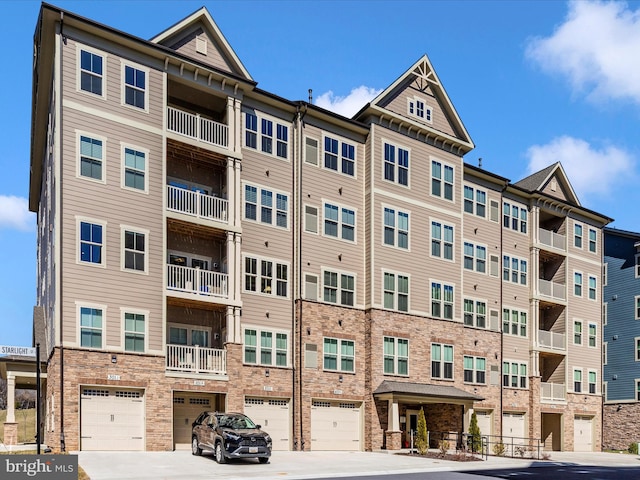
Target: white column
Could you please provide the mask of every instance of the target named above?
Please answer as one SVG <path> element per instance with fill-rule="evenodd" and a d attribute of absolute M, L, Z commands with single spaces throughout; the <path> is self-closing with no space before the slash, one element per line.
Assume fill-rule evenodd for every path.
<path fill-rule="evenodd" d="M 7 410 L 6 423 L 15 423 L 15 376 L 12 374 L 7 374 Z"/>
<path fill-rule="evenodd" d="M 235 219 L 233 225 L 238 227 L 240 226 L 241 212 L 241 199 L 243 193 L 241 187 L 241 162 L 235 158 L 233 164 L 234 170 L 233 181 L 234 185 L 230 192 L 233 191 L 233 200 L 234 210 L 233 214 Z"/>
<path fill-rule="evenodd" d="M 395 399 L 388 399 L 388 431 L 400 431 L 399 412 L 399 405 Z"/>
<path fill-rule="evenodd" d="M 235 143 L 236 147 L 235 150 L 238 154 L 237 157 L 241 151 L 242 143 L 242 127 L 241 129 L 242 121 L 242 113 L 241 102 L 239 99 L 235 99 L 234 117 L 235 125 L 236 125 L 235 130 Z"/>
<path fill-rule="evenodd" d="M 241 334 L 240 313 L 240 308 L 234 308 L 234 319 L 235 333 L 236 343 L 243 343 L 242 335 Z"/>
<path fill-rule="evenodd" d="M 236 233 L 234 236 L 234 241 L 233 248 L 235 255 L 235 274 L 234 285 L 235 287 L 234 300 L 240 301 L 241 297 L 241 285 L 243 274 L 243 267 L 241 257 L 241 250 L 242 238 L 240 234 Z"/>
<path fill-rule="evenodd" d="M 233 232 L 227 231 L 226 249 L 227 263 L 227 272 L 228 277 L 227 284 L 227 295 L 230 300 L 239 300 L 235 295 L 236 289 L 235 284 L 240 282 L 241 277 L 238 277 L 236 269 L 236 258 L 234 249 L 235 247 L 233 239 L 234 235 Z"/>
<path fill-rule="evenodd" d="M 237 199 L 236 196 L 235 171 L 234 166 L 235 160 L 231 157 L 227 157 L 227 191 L 228 209 L 227 214 L 228 224 L 231 226 L 235 226 L 239 224 L 239 219 L 236 215 L 236 205 L 240 200 L 239 195 Z"/>
<path fill-rule="evenodd" d="M 236 137 L 235 133 L 238 126 L 236 122 L 236 118 L 234 110 L 235 100 L 231 97 L 227 97 L 227 110 L 228 140 L 228 149 L 235 153 L 240 150 L 240 146 L 236 142 Z"/>
<path fill-rule="evenodd" d="M 226 337 L 225 341 L 229 343 L 235 343 L 235 336 L 234 313 L 234 308 L 231 306 L 226 306 Z"/>

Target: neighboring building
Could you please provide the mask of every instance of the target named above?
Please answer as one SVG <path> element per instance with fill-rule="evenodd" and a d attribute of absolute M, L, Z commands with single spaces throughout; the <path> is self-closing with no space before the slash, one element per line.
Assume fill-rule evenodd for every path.
<path fill-rule="evenodd" d="M 148 41 L 43 4 L 35 35 L 30 209 L 38 213 L 38 305 L 45 319 L 48 357 L 45 436 L 49 446 L 71 450 L 169 450 L 190 445 L 192 420 L 204 409 L 245 412 L 273 436 L 275 450 L 398 450 L 408 439 L 423 406 L 430 432 L 466 432 L 472 410 L 477 412 L 482 434 L 541 439 L 548 450 L 599 450 L 601 446 L 601 312 L 602 229 L 611 219 L 580 206 L 561 165 L 557 163 L 516 183 L 462 161 L 474 145 L 426 55 L 350 120 L 303 101 L 291 102 L 259 88 L 204 8 Z"/>
<path fill-rule="evenodd" d="M 603 387 L 605 397 L 603 411 L 603 448 L 627 449 L 631 443 L 640 443 L 640 233 L 607 228 L 604 231 L 604 293 L 602 314 L 604 327 L 603 346 Z"/>

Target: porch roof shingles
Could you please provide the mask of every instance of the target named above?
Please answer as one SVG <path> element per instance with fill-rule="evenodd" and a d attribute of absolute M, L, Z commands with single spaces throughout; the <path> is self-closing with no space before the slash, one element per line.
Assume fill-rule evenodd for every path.
<path fill-rule="evenodd" d="M 473 394 L 452 386 L 435 385 L 429 384 L 406 382 L 392 381 L 384 380 L 373 393 L 375 395 L 393 393 L 407 395 L 415 395 L 439 398 L 451 398 L 463 400 L 483 401 L 483 397 Z"/>

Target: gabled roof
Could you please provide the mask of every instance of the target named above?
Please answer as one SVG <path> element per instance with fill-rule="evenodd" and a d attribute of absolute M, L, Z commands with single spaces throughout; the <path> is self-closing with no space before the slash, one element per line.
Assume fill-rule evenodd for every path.
<path fill-rule="evenodd" d="M 227 60 L 231 62 L 230 66 L 234 72 L 241 73 L 246 79 L 254 81 L 253 79 L 232 48 L 211 16 L 206 7 L 201 7 L 200 9 L 162 32 L 151 39 L 149 42 L 166 45 L 169 40 L 175 39 L 195 24 L 200 23 L 224 54 Z"/>
<path fill-rule="evenodd" d="M 560 183 L 563 190 L 568 196 L 567 200 L 576 205 L 581 206 L 578 198 L 570 183 L 566 174 L 560 162 L 555 163 L 515 183 L 514 185 L 530 193 L 543 191 L 551 179 L 555 177 L 558 182 Z"/>
<path fill-rule="evenodd" d="M 432 126 L 425 124 L 419 127 L 431 131 L 439 136 L 448 138 L 449 142 L 453 141 L 461 145 L 465 152 L 472 150 L 475 146 L 471 138 L 444 88 L 427 55 L 425 54 L 417 61 L 395 81 L 383 91 L 357 114 L 354 118 L 358 117 L 367 110 L 371 108 L 375 110 L 383 109 L 388 100 L 397 93 L 397 89 L 412 82 L 417 78 L 421 80 L 430 86 L 433 93 L 440 103 L 457 136 L 453 137 L 450 135 L 439 131 Z M 402 117 L 404 122 L 412 122 L 413 120 L 406 117 Z M 390 113 L 387 109 L 384 113 Z"/>

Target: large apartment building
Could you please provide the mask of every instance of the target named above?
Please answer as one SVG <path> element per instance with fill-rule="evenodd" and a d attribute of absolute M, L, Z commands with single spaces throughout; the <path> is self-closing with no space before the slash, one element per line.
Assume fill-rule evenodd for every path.
<path fill-rule="evenodd" d="M 604 388 L 603 425 L 603 448 L 626 449 L 632 444 L 640 442 L 640 250 L 640 233 L 609 228 L 604 229 L 603 317 L 603 384 Z"/>
<path fill-rule="evenodd" d="M 516 183 L 463 161 L 474 145 L 426 55 L 350 119 L 303 101 L 290 101 L 260 89 L 204 7 L 148 41 L 49 5 L 42 6 L 35 33 L 30 208 L 38 214 L 38 308 L 44 320 L 48 356 L 45 439 L 50 446 L 72 450 L 170 450 L 191 444 L 191 423 L 202 410 L 244 411 L 271 434 L 276 450 L 360 450 L 399 449 L 409 441 L 423 407 L 429 431 L 463 433 L 475 410 L 483 434 L 541 441 L 548 450 L 600 450 L 602 429 L 601 342 L 602 229 L 611 219 L 581 206 L 561 165 L 550 159 L 550 166 Z"/>

